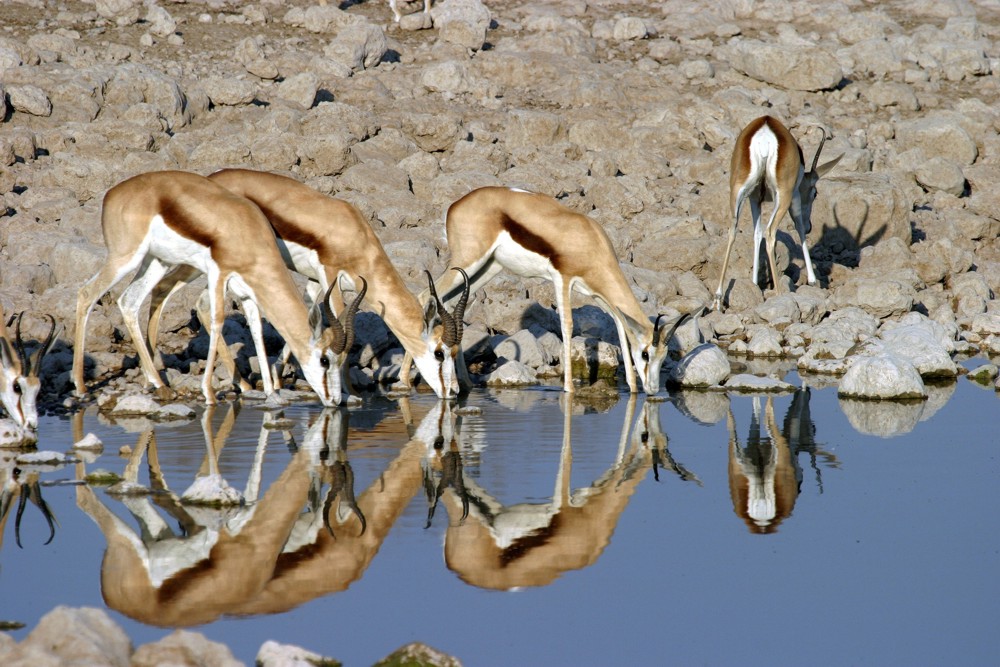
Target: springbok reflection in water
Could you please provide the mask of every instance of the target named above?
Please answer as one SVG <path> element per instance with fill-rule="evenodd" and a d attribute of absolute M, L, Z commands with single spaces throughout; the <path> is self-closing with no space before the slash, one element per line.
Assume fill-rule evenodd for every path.
<path fill-rule="evenodd" d="M 0 465 L 0 548 L 3 544 L 3 536 L 14 500 L 19 500 L 15 516 L 15 542 L 21 548 L 20 527 L 24 511 L 29 500 L 39 508 L 49 527 L 49 536 L 44 544 L 48 545 L 54 539 L 57 522 L 53 513 L 42 496 L 39 471 L 25 470 L 12 462 L 3 461 Z"/>
<path fill-rule="evenodd" d="M 126 493 L 120 498 L 140 527 L 137 531 L 108 508 L 88 485 L 77 486 L 77 505 L 96 522 L 108 543 L 101 566 L 101 591 L 108 606 L 136 620 L 160 627 L 186 627 L 210 622 L 257 594 L 265 586 L 311 488 L 310 468 L 317 455 L 302 447 L 261 499 L 256 498 L 269 429 L 265 428 L 270 417 L 265 415 L 259 438 L 257 451 L 244 496 L 247 502 L 221 511 L 185 503 L 169 489 L 161 472 L 154 429 L 142 432 L 125 470 L 125 483 L 117 488 Z M 232 406 L 216 436 L 211 433 L 212 416 L 209 412 L 202 422 L 209 451 L 207 469 L 217 475 L 217 456 L 237 414 Z M 138 470 L 143 456 L 147 456 L 152 493 L 136 493 Z M 181 528 L 176 534 L 154 505 L 166 512 Z M 84 477 L 83 463 L 77 466 L 77 480 Z"/>
<path fill-rule="evenodd" d="M 449 516 L 444 548 L 446 565 L 468 584 L 487 589 L 508 590 L 524 587 L 548 585 L 566 571 L 586 568 L 595 563 L 608 543 L 621 514 L 639 483 L 649 469 L 672 471 L 682 480 L 699 483 L 697 477 L 674 460 L 667 449 L 667 438 L 660 424 L 659 403 L 644 402 L 629 436 L 636 405 L 636 397 L 632 394 L 628 403 L 615 457 L 606 472 L 588 486 L 573 491 L 570 485 L 572 462 L 571 427 L 572 408 L 563 397 L 563 439 L 552 499 L 548 503 L 503 505 L 475 480 L 461 478 L 462 467 L 453 466 L 450 480 L 444 459 L 453 449 L 442 452 L 442 480 L 449 480 L 447 491 L 439 484 Z"/>
<path fill-rule="evenodd" d="M 744 520 L 752 533 L 765 534 L 776 532 L 780 524 L 791 515 L 800 492 L 803 474 L 797 458 L 800 453 L 808 454 L 820 493 L 823 489 L 822 475 L 816 458 L 821 455 L 832 468 L 838 465 L 836 457 L 819 448 L 815 439 L 815 427 L 810 414 L 810 391 L 807 386 L 795 392 L 780 430 L 777 425 L 772 397 L 767 398 L 764 410 L 764 433 L 761 429 L 761 409 L 759 397 L 753 397 L 753 410 L 749 433 L 744 447 L 739 444 L 732 408 L 728 411 L 727 424 L 729 435 L 729 487 L 735 513 Z"/>
<path fill-rule="evenodd" d="M 393 526 L 421 487 L 422 475 L 421 461 L 428 448 L 441 437 L 442 425 L 451 422 L 453 406 L 449 401 L 438 401 L 415 428 L 408 398 L 403 397 L 399 403 L 403 420 L 384 420 L 377 428 L 384 439 L 398 429 L 401 439 L 407 439 L 397 455 L 378 478 L 349 504 L 349 512 L 341 512 L 339 518 L 349 519 L 353 515 L 358 525 L 352 529 L 337 529 L 336 533 L 316 528 L 315 520 L 303 515 L 295 529 L 296 539 L 291 539 L 276 561 L 271 578 L 260 592 L 231 611 L 236 614 L 256 614 L 284 612 L 318 597 L 346 589 L 363 575 Z M 327 432 L 329 437 L 336 439 L 344 437 L 334 428 Z M 328 502 L 322 512 L 324 516 L 329 510 Z"/>

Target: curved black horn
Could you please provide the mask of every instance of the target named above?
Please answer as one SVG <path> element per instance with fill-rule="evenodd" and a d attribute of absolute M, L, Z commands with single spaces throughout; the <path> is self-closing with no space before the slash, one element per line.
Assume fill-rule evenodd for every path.
<path fill-rule="evenodd" d="M 821 126 L 818 126 L 822 134 L 820 143 L 816 150 L 810 171 L 815 172 L 821 152 L 827 139 L 827 133 L 825 128 Z"/>
<path fill-rule="evenodd" d="M 46 315 L 50 322 L 50 329 L 43 343 L 37 349 L 30 360 L 28 367 L 25 371 L 26 375 L 32 374 L 36 376 L 39 374 L 41 362 L 43 357 L 47 352 L 51 345 L 53 340 L 56 328 L 56 323 L 55 318 L 51 315 Z"/>
<path fill-rule="evenodd" d="M 367 528 L 367 520 L 358 505 L 354 493 L 354 478 L 353 471 L 349 463 L 345 461 L 337 461 L 331 468 L 333 479 L 325 500 L 323 510 L 323 517 L 324 525 L 332 537 L 336 538 L 329 517 L 333 501 L 338 494 L 343 492 L 342 502 L 346 504 L 358 519 L 361 525 L 359 537 L 365 533 Z"/>
<path fill-rule="evenodd" d="M 454 344 L 460 344 L 463 336 L 463 322 L 465 309 L 468 302 L 470 291 L 470 283 L 468 274 L 462 267 L 451 267 L 456 271 L 460 272 L 463 277 L 464 283 L 464 288 L 462 293 L 452 312 L 456 331 Z"/>
<path fill-rule="evenodd" d="M 661 313 L 656 316 L 656 318 L 654 321 L 654 327 L 652 339 L 652 344 L 655 348 L 659 346 L 660 334 L 660 321 L 665 315 Z"/>
<path fill-rule="evenodd" d="M 341 322 L 334 314 L 329 304 L 330 297 L 337 284 L 336 279 L 328 288 L 323 297 L 320 304 L 321 311 L 328 321 L 333 338 L 331 343 L 331 347 L 335 354 L 339 354 L 344 350 L 346 341 L 346 335 Z"/>
<path fill-rule="evenodd" d="M 353 345 L 355 337 L 355 317 L 359 309 L 361 302 L 366 294 L 368 286 L 366 280 L 361 276 L 359 276 L 362 286 L 357 295 L 350 305 L 342 314 L 342 327 L 345 333 L 345 341 L 343 349 L 349 351 Z"/>
<path fill-rule="evenodd" d="M 431 295 L 437 305 L 437 309 L 442 322 L 443 329 L 442 342 L 449 346 L 457 344 L 457 330 L 455 320 L 452 314 L 448 313 L 437 293 L 431 273 L 425 269 L 428 280 Z"/>

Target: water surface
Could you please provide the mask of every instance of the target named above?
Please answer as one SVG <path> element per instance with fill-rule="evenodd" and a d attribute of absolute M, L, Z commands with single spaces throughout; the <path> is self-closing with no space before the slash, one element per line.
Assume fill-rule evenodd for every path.
<path fill-rule="evenodd" d="M 925 404 L 842 403 L 830 387 L 771 397 L 683 392 L 662 403 L 617 398 L 568 403 L 560 391 L 475 391 L 457 411 L 425 394 L 401 402 L 372 397 L 360 408 L 335 413 L 300 404 L 279 415 L 221 404 L 208 419 L 180 425 L 111 424 L 88 411 L 81 428 L 102 438 L 106 450 L 96 461 L 40 472 L 41 493 L 59 520 L 53 540 L 39 510 L 28 503 L 15 545 L 15 499 L 0 532 L 0 619 L 27 623 L 12 635 L 19 640 L 56 605 L 104 607 L 139 646 L 187 626 L 228 645 L 249 665 L 265 638 L 302 646 L 354 666 L 370 665 L 404 643 L 420 640 L 458 657 L 465 665 L 640 664 L 995 664 L 1000 652 L 1000 550 L 996 395 L 965 380 L 934 391 Z M 176 501 L 198 476 L 213 471 L 205 442 L 214 443 L 219 475 L 252 502 L 228 512 L 194 508 Z M 162 490 L 153 496 L 120 496 L 69 482 L 98 468 L 133 474 L 137 483 Z M 74 436 L 68 419 L 44 418 L 39 449 L 67 450 Z"/>

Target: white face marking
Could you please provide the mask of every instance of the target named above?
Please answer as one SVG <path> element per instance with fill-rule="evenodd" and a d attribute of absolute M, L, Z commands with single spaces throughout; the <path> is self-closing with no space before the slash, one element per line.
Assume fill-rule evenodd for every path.
<path fill-rule="evenodd" d="M 314 342 L 312 346 L 312 351 L 307 361 L 301 364 L 302 371 L 307 381 L 319 397 L 324 406 L 329 407 L 339 406 L 342 402 L 342 392 L 341 371 L 342 359 L 347 357 L 343 354 L 340 358 L 331 351 L 318 348 Z"/>
<path fill-rule="evenodd" d="M 414 362 L 423 378 L 439 398 L 447 399 L 458 395 L 458 386 L 455 368 L 455 359 L 445 345 L 431 339 L 425 352 L 414 356 Z M 439 349 L 441 358 L 436 355 Z"/>
<path fill-rule="evenodd" d="M 651 345 L 635 346 L 632 350 L 632 356 L 637 375 L 646 393 L 650 395 L 658 393 L 660 389 L 660 370 L 668 352 L 668 346 L 665 340 L 659 349 Z M 643 352 L 646 352 L 647 358 L 643 359 Z"/>

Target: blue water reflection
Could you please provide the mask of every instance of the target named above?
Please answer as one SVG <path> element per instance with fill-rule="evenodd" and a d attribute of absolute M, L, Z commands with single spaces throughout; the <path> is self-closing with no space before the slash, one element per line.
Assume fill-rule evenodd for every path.
<path fill-rule="evenodd" d="M 369 665 L 404 643 L 418 639 L 459 657 L 465 665 L 813 663 L 992 664 L 1000 653 L 995 623 L 1000 614 L 1000 537 L 993 528 L 999 505 L 995 394 L 963 381 L 936 390 L 925 404 L 843 403 L 832 388 L 813 388 L 769 397 L 683 391 L 660 403 L 623 395 L 577 400 L 546 390 L 475 392 L 460 406 L 419 395 L 404 401 L 373 399 L 351 411 L 297 405 L 279 414 L 225 405 L 187 424 L 109 423 L 88 411 L 80 425 L 47 417 L 40 426 L 40 449 L 67 451 L 76 433 L 95 432 L 106 444 L 97 460 L 44 467 L 13 463 L 5 451 L 0 474 L 9 492 L 0 540 L 0 619 L 28 623 L 12 635 L 20 641 L 45 612 L 58 605 L 106 607 L 138 645 L 164 636 L 176 627 L 192 627 L 229 646 L 249 665 L 264 639 L 297 644 L 355 665 Z M 48 522 L 30 502 L 20 518 L 20 549 L 12 536 L 19 498 L 34 487 L 59 520 L 50 545 Z M 127 478 L 115 488 L 81 486 L 74 481 L 103 467 Z M 245 502 L 216 509 L 191 503 L 183 497 L 207 493 Z"/>

